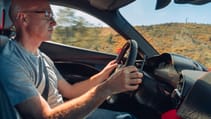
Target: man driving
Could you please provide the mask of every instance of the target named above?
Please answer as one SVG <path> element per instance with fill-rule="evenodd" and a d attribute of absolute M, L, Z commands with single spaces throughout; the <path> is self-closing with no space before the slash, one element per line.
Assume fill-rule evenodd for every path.
<path fill-rule="evenodd" d="M 63 119 L 79 119 L 84 118 L 91 119 L 93 118 L 98 119 L 130 119 L 135 118 L 131 115 L 123 112 L 117 112 L 101 109 L 97 109 L 105 100 L 110 95 L 128 91 L 132 91 L 137 89 L 142 80 L 141 79 L 143 75 L 134 66 L 130 66 L 122 68 L 110 76 L 110 74 L 117 66 L 116 61 L 111 61 L 102 71 L 86 80 L 72 85 L 67 82 L 61 75 L 54 65 L 53 61 L 49 57 L 39 50 L 41 43 L 45 41 L 51 40 L 54 25 L 56 25 L 51 8 L 47 0 L 13 0 L 11 4 L 10 15 L 16 30 L 16 37 L 6 43 L 0 55 L 0 82 L 8 95 L 10 103 L 15 107 L 17 111 L 21 116 L 21 118 L 40 119 L 56 118 Z M 47 97 L 42 95 L 48 86 Z M 68 98 L 70 100 L 64 102 L 62 97 Z"/>

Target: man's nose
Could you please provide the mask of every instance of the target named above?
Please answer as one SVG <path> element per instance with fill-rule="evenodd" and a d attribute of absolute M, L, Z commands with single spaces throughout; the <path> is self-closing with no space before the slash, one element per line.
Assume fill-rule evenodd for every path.
<path fill-rule="evenodd" d="M 54 26 L 58 25 L 57 24 L 54 18 L 52 17 L 50 20 L 50 25 Z"/>

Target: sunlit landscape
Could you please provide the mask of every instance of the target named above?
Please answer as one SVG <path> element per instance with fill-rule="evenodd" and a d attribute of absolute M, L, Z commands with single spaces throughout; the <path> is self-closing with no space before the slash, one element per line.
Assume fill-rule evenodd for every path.
<path fill-rule="evenodd" d="M 134 27 L 145 37 L 145 39 L 149 42 L 157 49 L 159 53 L 164 53 L 166 52 L 175 53 L 189 57 L 201 63 L 207 67 L 211 67 L 211 24 L 194 23 L 190 23 L 186 22 L 182 23 L 178 23 L 168 23 L 148 25 L 138 25 Z M 119 34 L 109 27 L 100 22 L 89 20 L 94 18 L 81 15 L 81 17 L 78 12 L 63 8 L 61 13 L 57 16 L 57 21 L 58 25 L 55 29 L 53 36 L 53 41 L 66 44 L 68 45 L 80 47 L 98 51 L 102 51 L 107 53 L 111 53 L 115 54 L 119 52 L 120 49 L 125 42 L 125 40 Z M 65 24 L 64 26 L 59 23 Z"/>

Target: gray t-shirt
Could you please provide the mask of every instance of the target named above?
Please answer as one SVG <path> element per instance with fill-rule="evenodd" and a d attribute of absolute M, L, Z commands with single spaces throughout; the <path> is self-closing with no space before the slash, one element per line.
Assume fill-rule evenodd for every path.
<path fill-rule="evenodd" d="M 48 75 L 49 82 L 49 86 L 48 101 L 47 101 L 51 107 L 54 107 L 64 102 L 57 88 L 58 82 L 58 80 L 63 79 L 56 68 L 55 67 L 52 61 L 43 53 L 39 51 L 38 50 L 38 55 L 36 56 L 27 51 L 18 43 L 16 41 L 10 40 L 5 46 L 0 54 L 0 82 L 5 90 L 7 94 L 12 105 L 14 106 L 20 103 L 33 96 L 37 96 L 39 94 L 41 95 L 44 89 L 46 81 L 46 75 Z M 46 68 L 47 72 L 43 70 Z"/>

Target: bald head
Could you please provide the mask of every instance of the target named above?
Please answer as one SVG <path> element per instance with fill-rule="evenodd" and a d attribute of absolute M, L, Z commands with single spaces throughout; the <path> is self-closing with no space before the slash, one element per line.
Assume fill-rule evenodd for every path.
<path fill-rule="evenodd" d="M 33 10 L 42 9 L 43 6 L 49 6 L 48 0 L 12 0 L 11 6 L 10 9 L 10 16 L 12 21 L 14 22 L 17 16 L 17 13 L 20 11 L 24 11 Z"/>

